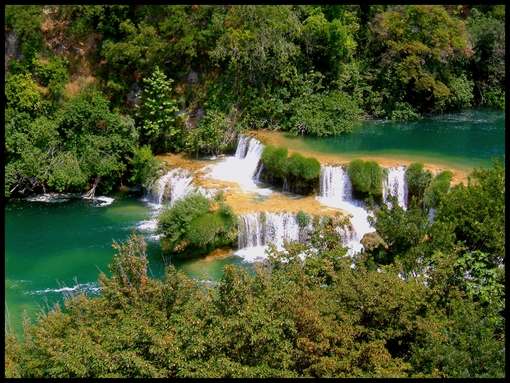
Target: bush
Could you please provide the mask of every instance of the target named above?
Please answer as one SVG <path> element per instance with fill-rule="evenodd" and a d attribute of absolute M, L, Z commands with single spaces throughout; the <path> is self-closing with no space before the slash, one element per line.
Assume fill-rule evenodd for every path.
<path fill-rule="evenodd" d="M 286 185 L 286 191 L 289 191 L 300 194 L 310 194 L 317 186 L 319 181 L 320 169 L 320 164 L 315 158 L 309 157 L 305 157 L 298 153 L 294 153 L 289 157 L 287 157 L 288 149 L 269 145 L 264 148 L 261 159 L 264 167 L 261 177 L 262 180 L 270 183 L 276 186 Z"/>
<path fill-rule="evenodd" d="M 293 153 L 289 158 L 287 164 L 287 171 L 293 176 L 297 178 L 302 178 L 306 180 L 311 180 L 319 177 L 320 173 L 320 163 L 314 158 L 306 158 L 298 153 Z"/>
<path fill-rule="evenodd" d="M 135 148 L 133 158 L 131 159 L 132 171 L 132 175 L 130 179 L 131 182 L 142 185 L 143 187 L 147 187 L 155 177 L 159 168 L 159 162 L 154 156 L 151 150 L 149 145 L 145 145 L 139 148 Z"/>
<path fill-rule="evenodd" d="M 453 175 L 451 171 L 443 171 L 435 176 L 426 189 L 424 193 L 424 205 L 429 208 L 436 208 L 444 195 L 448 192 Z"/>
<path fill-rule="evenodd" d="M 406 177 L 408 189 L 408 193 L 409 201 L 414 197 L 417 203 L 420 204 L 422 203 L 425 190 L 430 183 L 432 178 L 432 174 L 427 170 L 423 170 L 423 164 L 419 163 L 411 163 L 406 170 Z"/>
<path fill-rule="evenodd" d="M 311 219 L 310 215 L 302 211 L 299 211 L 296 216 L 297 221 L 300 228 L 304 228 L 305 227 L 310 223 Z"/>
<path fill-rule="evenodd" d="M 350 162 L 348 168 L 348 172 L 354 191 L 364 198 L 371 196 L 375 198 L 380 198 L 382 195 L 382 177 L 383 179 L 382 168 L 374 161 L 365 161 L 357 159 Z"/>
<path fill-rule="evenodd" d="M 474 82 L 467 78 L 465 74 L 460 75 L 462 76 L 456 77 L 452 77 L 449 82 L 449 86 L 452 93 L 449 100 L 449 103 L 452 109 L 459 109 L 466 108 L 472 105 L 473 97 Z"/>
<path fill-rule="evenodd" d="M 391 112 L 390 117 L 391 120 L 400 121 L 408 121 L 417 120 L 421 118 L 420 114 L 407 102 L 396 102 L 394 108 Z"/>
<path fill-rule="evenodd" d="M 271 177 L 283 181 L 283 179 L 287 173 L 287 158 L 288 152 L 287 148 L 279 147 L 275 147 L 268 144 L 264 149 L 261 158 L 263 164 L 266 170 L 270 173 Z"/>
<path fill-rule="evenodd" d="M 158 227 L 158 232 L 163 234 L 163 246 L 174 253 L 182 255 L 200 255 L 205 254 L 220 246 L 225 246 L 233 244 L 236 239 L 235 225 L 236 219 L 231 209 L 220 200 L 218 210 L 213 211 L 210 201 L 201 194 L 196 193 L 190 195 L 185 198 L 178 201 L 170 208 L 162 213 L 159 218 Z"/>
<path fill-rule="evenodd" d="M 53 57 L 49 59 L 39 57 L 33 58 L 32 65 L 34 74 L 40 84 L 47 87 L 52 96 L 56 101 L 61 96 L 65 86 L 69 79 L 69 75 L 67 66 L 68 64 L 67 60 L 57 57 Z"/>

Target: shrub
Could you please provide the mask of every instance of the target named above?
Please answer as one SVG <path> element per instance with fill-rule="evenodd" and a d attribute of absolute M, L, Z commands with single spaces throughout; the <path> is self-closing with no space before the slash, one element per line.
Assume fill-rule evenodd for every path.
<path fill-rule="evenodd" d="M 210 201 L 200 193 L 194 193 L 178 201 L 170 208 L 161 214 L 158 223 L 158 232 L 163 234 L 163 241 L 164 247 L 169 249 L 171 252 L 183 255 L 201 255 L 209 252 L 218 247 L 232 244 L 236 240 L 235 225 L 236 219 L 231 209 L 221 201 L 217 210 L 213 211 Z"/>
<path fill-rule="evenodd" d="M 142 185 L 143 187 L 147 187 L 156 175 L 159 167 L 159 162 L 154 156 L 151 151 L 150 146 L 146 145 L 139 148 L 135 148 L 133 157 L 131 161 L 131 165 L 133 166 L 132 175 L 129 181 Z"/>
<path fill-rule="evenodd" d="M 304 228 L 305 227 L 309 224 L 311 220 L 310 215 L 302 211 L 299 211 L 296 216 L 297 221 L 300 228 Z"/>
<path fill-rule="evenodd" d="M 408 121 L 417 120 L 421 118 L 420 114 L 407 102 L 396 102 L 394 108 L 391 112 L 390 117 L 391 120 L 402 121 Z"/>
<path fill-rule="evenodd" d="M 302 178 L 306 180 L 311 180 L 320 176 L 320 163 L 314 158 L 307 158 L 298 153 L 293 153 L 289 158 L 287 164 L 287 171 L 293 176 L 297 178 Z"/>
<path fill-rule="evenodd" d="M 430 183 L 432 178 L 432 174 L 427 170 L 423 170 L 423 164 L 419 163 L 411 163 L 406 170 L 406 177 L 408 189 L 409 200 L 414 197 L 418 203 L 422 202 L 424 193 L 426 189 Z"/>
<path fill-rule="evenodd" d="M 450 106 L 454 109 L 459 109 L 466 108 L 472 105 L 473 97 L 474 82 L 467 78 L 465 74 L 460 75 L 462 76 L 456 77 L 452 77 L 449 82 L 449 86 L 452 93 L 449 100 Z"/>
<path fill-rule="evenodd" d="M 283 181 L 283 179 L 287 173 L 287 158 L 288 152 L 287 148 L 279 147 L 275 147 L 268 144 L 264 149 L 262 154 L 261 159 L 266 170 L 270 173 L 272 177 L 279 179 Z"/>
<path fill-rule="evenodd" d="M 451 171 L 443 171 L 436 175 L 427 188 L 424 193 L 424 205 L 429 208 L 436 208 L 444 195 L 448 192 L 453 175 Z"/>
<path fill-rule="evenodd" d="M 350 162 L 348 168 L 348 172 L 354 191 L 364 197 L 372 196 L 379 199 L 382 195 L 382 168 L 374 161 L 365 161 L 357 159 Z"/>
<path fill-rule="evenodd" d="M 261 159 L 264 166 L 264 170 L 261 176 L 262 180 L 270 183 L 276 186 L 282 186 L 284 183 L 287 187 L 286 190 L 300 194 L 309 194 L 317 187 L 320 173 L 320 164 L 315 158 L 309 157 L 305 157 L 298 153 L 294 153 L 289 157 L 287 157 L 287 148 L 277 147 L 269 145 L 264 148 Z"/>
<path fill-rule="evenodd" d="M 61 96 L 66 83 L 69 79 L 68 66 L 68 60 L 57 57 L 53 57 L 49 59 L 44 59 L 40 57 L 34 58 L 32 61 L 33 71 L 40 84 L 48 88 L 52 96 L 56 101 Z"/>

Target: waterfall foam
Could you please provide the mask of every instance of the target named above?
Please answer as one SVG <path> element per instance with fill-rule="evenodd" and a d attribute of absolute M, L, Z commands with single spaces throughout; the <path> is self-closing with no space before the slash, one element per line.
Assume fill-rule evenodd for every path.
<path fill-rule="evenodd" d="M 343 241 L 349 249 L 348 253 L 352 255 L 362 250 L 361 240 L 365 234 L 375 231 L 368 221 L 369 212 L 366 210 L 361 202 L 354 199 L 352 195 L 352 187 L 351 182 L 346 170 L 340 166 L 322 166 L 320 177 L 320 194 L 316 199 L 322 204 L 332 207 L 342 209 L 351 215 L 352 232 L 348 236 L 345 232 L 344 237 L 348 239 Z"/>
<path fill-rule="evenodd" d="M 147 199 L 156 205 L 161 206 L 166 198 L 172 206 L 177 200 L 179 200 L 194 190 L 192 183 L 193 178 L 189 172 L 180 168 L 176 168 L 169 171 L 154 182 L 149 191 Z"/>
<path fill-rule="evenodd" d="M 260 168 L 259 163 L 264 146 L 261 142 L 252 137 L 241 135 L 240 134 L 236 151 L 234 156 L 227 156 L 221 161 L 209 167 L 208 177 L 219 180 L 238 183 L 243 191 L 254 192 L 263 195 L 267 195 L 272 193 L 271 189 L 264 188 L 260 188 L 255 182 L 257 174 L 257 169 Z"/>
<path fill-rule="evenodd" d="M 404 166 L 387 168 L 387 176 L 383 185 L 383 201 L 391 207 L 391 203 L 388 201 L 388 197 L 391 196 L 397 197 L 398 205 L 402 207 L 405 211 L 407 208 L 407 201 L 408 195 L 406 177 L 406 169 Z"/>
<path fill-rule="evenodd" d="M 265 253 L 268 245 L 271 243 L 275 245 L 278 250 L 282 250 L 283 246 L 286 241 L 300 241 L 300 235 L 303 231 L 310 230 L 311 225 L 302 229 L 299 225 L 295 214 L 289 213 L 262 213 L 264 212 L 246 214 L 239 217 L 239 221 L 238 250 L 234 253 L 248 262 L 252 262 L 266 258 Z"/>

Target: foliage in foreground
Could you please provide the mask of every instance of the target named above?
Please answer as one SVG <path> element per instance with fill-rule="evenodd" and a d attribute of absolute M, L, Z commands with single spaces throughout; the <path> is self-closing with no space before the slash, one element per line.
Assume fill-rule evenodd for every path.
<path fill-rule="evenodd" d="M 7 335 L 5 364 L 7 377 L 296 377 L 301 376 L 332 377 L 445 377 L 502 377 L 504 373 L 504 339 L 501 325 L 489 319 L 494 309 L 471 298 L 458 286 L 450 284 L 459 275 L 445 257 L 427 277 L 400 278 L 398 265 L 382 266 L 379 271 L 366 269 L 360 261 L 353 267 L 333 227 L 326 224 L 313 235 L 311 242 L 319 251 L 311 251 L 310 245 L 290 244 L 281 252 L 270 250 L 268 266 L 257 266 L 254 274 L 233 266 L 227 266 L 218 285 L 205 285 L 168 266 L 163 280 L 148 278 L 144 239 L 135 236 L 117 247 L 110 269 L 112 276 L 100 275 L 101 296 L 92 299 L 82 295 L 66 300 L 64 309 L 56 309 L 40 318 L 38 324 L 25 326 L 24 341 Z M 299 256 L 304 252 L 307 256 L 303 262 Z"/>

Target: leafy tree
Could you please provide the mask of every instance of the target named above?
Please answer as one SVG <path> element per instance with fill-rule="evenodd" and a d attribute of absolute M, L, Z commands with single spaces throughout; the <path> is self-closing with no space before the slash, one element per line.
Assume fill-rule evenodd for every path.
<path fill-rule="evenodd" d="M 378 62 L 378 82 L 384 90 L 384 102 L 388 111 L 394 109 L 397 102 L 407 102 L 418 107 L 418 112 L 437 111 L 445 110 L 450 102 L 454 104 L 464 103 L 471 98 L 471 92 L 461 89 L 458 77 L 453 77 L 454 84 L 449 76 L 452 71 L 472 56 L 467 33 L 464 23 L 450 14 L 442 7 L 421 5 L 396 6 L 376 15 L 371 23 L 370 30 L 370 47 L 373 51 L 374 63 Z M 452 92 L 452 85 L 456 86 L 456 93 Z M 462 86 L 465 87 L 465 79 Z"/>
<path fill-rule="evenodd" d="M 291 132 L 295 134 L 305 135 L 322 136 L 337 135 L 344 132 L 350 132 L 361 114 L 358 106 L 352 98 L 343 92 L 331 92 L 325 94 L 317 93 L 304 95 L 293 100 L 291 106 L 291 111 L 292 115 L 288 122 Z"/>
<path fill-rule="evenodd" d="M 198 126 L 190 130 L 185 137 L 185 150 L 196 155 L 201 154 L 217 155 L 226 151 L 232 148 L 237 131 L 236 126 L 225 113 L 215 110 L 210 110 L 199 123 Z"/>
<path fill-rule="evenodd" d="M 407 167 L 406 172 L 406 179 L 408 190 L 408 194 L 409 200 L 415 199 L 417 205 L 422 203 L 424 194 L 432 179 L 432 175 L 430 171 L 423 169 L 423 163 L 412 163 Z"/>
<path fill-rule="evenodd" d="M 140 184 L 144 187 L 147 187 L 155 177 L 160 166 L 159 161 L 154 157 L 150 148 L 148 145 L 146 145 L 139 148 L 135 148 L 133 157 L 131 160 L 131 164 L 133 168 L 132 173 L 130 180 L 136 184 Z"/>
<path fill-rule="evenodd" d="M 504 26 L 505 14 L 503 6 L 492 6 L 485 10 L 473 7 L 467 20 L 467 27 L 470 33 L 473 43 L 474 54 L 472 60 L 472 68 L 473 78 L 475 82 L 475 95 L 480 104 L 484 104 L 502 109 L 504 108 L 505 90 L 505 43 L 504 45 L 505 35 Z"/>
<path fill-rule="evenodd" d="M 467 186 L 460 184 L 453 187 L 449 193 L 445 195 L 437 210 L 435 221 L 452 224 L 457 240 L 464 244 L 471 251 L 477 250 L 489 254 L 488 264 L 494 266 L 503 264 L 505 255 L 505 233 L 503 229 L 505 222 L 505 168 L 502 161 L 495 161 L 492 167 L 487 169 L 476 169 L 470 178 Z"/>
<path fill-rule="evenodd" d="M 140 122 L 142 143 L 149 143 L 156 152 L 169 148 L 174 150 L 180 148 L 181 132 L 176 123 L 176 113 L 178 109 L 176 105 L 176 101 L 172 98 L 172 90 L 171 85 L 173 80 L 168 78 L 157 66 L 150 77 L 144 79 L 145 86 L 142 92 L 142 100 L 137 115 Z"/>
<path fill-rule="evenodd" d="M 5 87 L 5 94 L 7 102 L 7 107 L 13 108 L 19 112 L 25 112 L 34 117 L 45 112 L 47 104 L 44 99 L 44 91 L 32 78 L 30 74 L 26 73 L 24 74 L 15 74 L 7 76 Z"/>
<path fill-rule="evenodd" d="M 442 197 L 447 193 L 450 187 L 451 180 L 453 175 L 451 171 L 442 171 L 433 178 L 430 183 L 427 187 L 424 192 L 424 205 L 430 208 L 434 208 L 438 206 Z"/>

